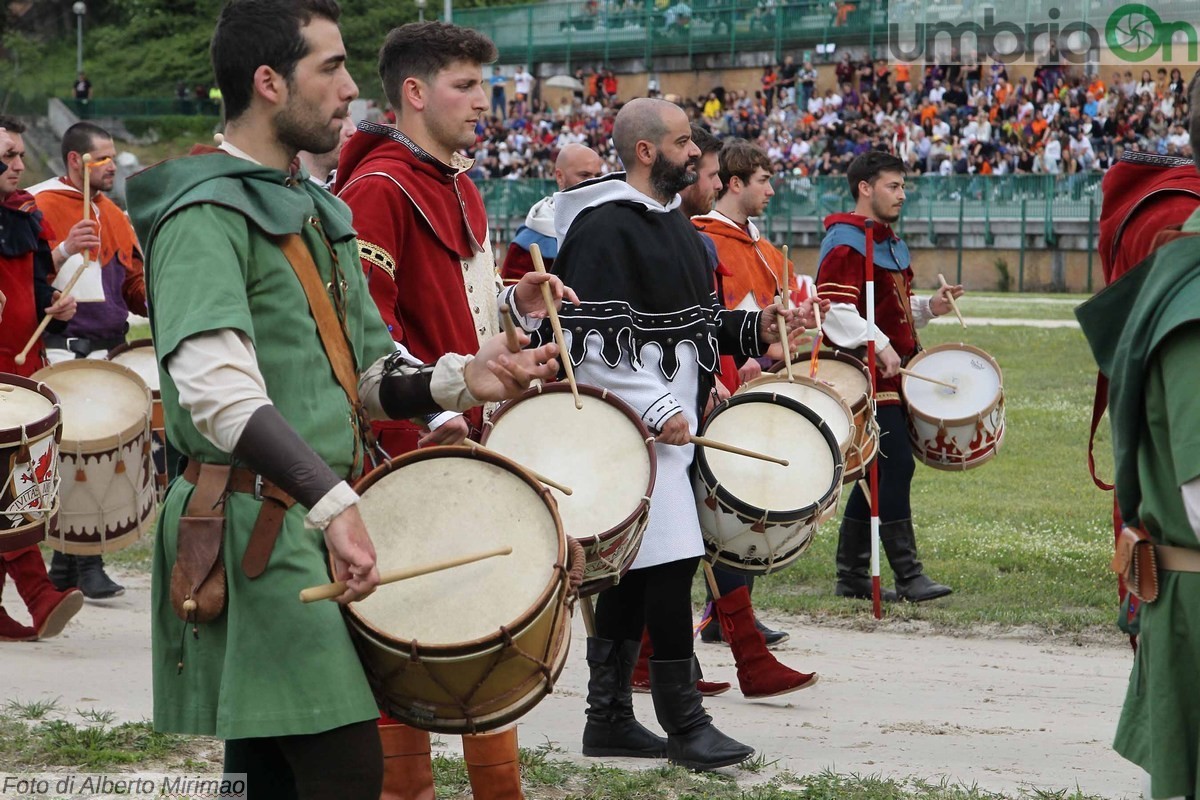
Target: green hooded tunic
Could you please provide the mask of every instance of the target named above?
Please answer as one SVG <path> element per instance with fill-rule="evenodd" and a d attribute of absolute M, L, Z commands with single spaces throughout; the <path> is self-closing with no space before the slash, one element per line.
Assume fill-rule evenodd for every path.
<path fill-rule="evenodd" d="M 1200 236 L 1189 235 L 1162 246 L 1155 255 L 1082 306 L 1077 314 L 1102 371 L 1110 377 L 1110 418 L 1113 430 L 1117 500 L 1126 524 L 1141 523 L 1157 543 L 1178 547 L 1200 548 L 1183 503 L 1179 487 L 1200 476 L 1200 266 Z M 1159 599 L 1141 606 L 1139 645 L 1114 743 L 1116 751 L 1151 774 L 1151 797 L 1196 796 L 1200 788 L 1200 573 L 1161 572 Z M 1199 211 L 1182 227 L 1185 234 L 1200 233 Z"/>
<path fill-rule="evenodd" d="M 345 281 L 345 324 L 360 371 L 393 350 L 392 342 L 366 289 L 348 207 L 301 174 L 296 177 L 217 151 L 166 161 L 130 179 L 128 189 L 131 218 L 145 249 L 151 325 L 160 367 L 162 401 L 168 438 L 189 458 L 210 463 L 231 463 L 232 457 L 201 436 L 179 403 L 178 390 L 164 367 L 183 339 L 206 332 L 229 328 L 245 334 L 253 345 L 269 397 L 287 421 L 338 474 L 351 477 L 357 440 L 350 405 L 332 372 L 302 288 L 274 237 L 301 233 L 325 282 Z M 225 506 L 224 558 L 228 585 L 228 607 L 216 621 L 198 626 L 198 636 L 173 613 L 168 592 L 179 521 L 194 489 L 182 478 L 173 482 L 160 510 L 153 562 L 152 615 L 154 723 L 160 731 L 212 735 L 225 739 L 317 733 L 377 716 L 377 708 L 336 603 L 300 604 L 298 590 L 330 580 L 322 533 L 303 527 L 306 509 L 295 505 L 288 511 L 265 574 L 253 581 L 246 577 L 240 565 L 260 504 L 249 494 L 231 494 Z"/>

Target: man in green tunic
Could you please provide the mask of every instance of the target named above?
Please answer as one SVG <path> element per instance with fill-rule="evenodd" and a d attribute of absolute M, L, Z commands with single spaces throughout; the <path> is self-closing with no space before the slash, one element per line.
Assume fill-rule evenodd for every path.
<path fill-rule="evenodd" d="M 382 769 L 374 700 L 338 609 L 332 602 L 301 606 L 298 590 L 328 581 L 327 558 L 333 557 L 335 578 L 348 582 L 340 603 L 369 594 L 378 581 L 373 547 L 356 508 L 357 496 L 345 481 L 360 473 L 366 453 L 364 423 L 322 342 L 332 327 L 347 342 L 365 412 L 374 416 L 411 417 L 514 396 L 535 378 L 550 379 L 558 372 L 553 349 L 509 353 L 501 336 L 485 342 L 476 358 L 447 354 L 434 366 L 418 369 L 396 349 L 367 292 L 348 208 L 309 180 L 294 162 L 298 150 L 332 150 L 357 88 L 347 72 L 335 0 L 232 0 L 219 17 L 211 46 L 214 69 L 226 103 L 226 138 L 220 149 L 204 148 L 146 171 L 129 182 L 130 213 L 145 249 L 152 329 L 163 375 L 162 392 L 167 433 L 190 462 L 182 480 L 174 481 L 160 511 L 153 566 L 152 614 L 155 727 L 161 731 L 213 735 L 226 740 L 225 772 L 248 773 L 255 797 L 378 798 Z M 173 612 L 170 581 L 180 542 L 181 516 L 198 516 L 206 483 L 224 496 L 223 560 L 227 583 L 226 609 L 210 623 L 187 624 Z M 336 321 L 319 327 L 298 273 L 282 248 L 298 243 L 315 267 Z M 264 524 L 273 510 L 281 518 L 273 544 Z M 271 494 L 296 501 L 285 513 Z"/>
<path fill-rule="evenodd" d="M 1142 527 L 1153 538 L 1159 561 L 1159 592 L 1157 598 L 1141 605 L 1139 642 L 1114 746 L 1116 751 L 1148 772 L 1147 799 L 1196 798 L 1200 790 L 1200 648 L 1200 381 L 1196 369 L 1200 356 L 1200 210 L 1189 218 L 1181 230 L 1163 234 L 1173 240 L 1076 311 L 1102 372 L 1110 377 L 1110 409 L 1116 470 L 1117 500 L 1125 525 Z M 1200 81 L 1193 79 L 1190 91 L 1192 152 L 1200 155 Z"/>

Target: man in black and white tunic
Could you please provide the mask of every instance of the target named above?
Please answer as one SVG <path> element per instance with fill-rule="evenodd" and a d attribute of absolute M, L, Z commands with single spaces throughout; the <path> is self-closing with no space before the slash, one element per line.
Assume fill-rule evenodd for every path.
<path fill-rule="evenodd" d="M 555 196 L 555 225 L 561 247 L 553 269 L 582 298 L 581 306 L 564 306 L 561 316 L 578 382 L 605 387 L 633 406 L 656 436 L 658 465 L 649 521 L 637 559 L 620 583 L 597 597 L 596 636 L 588 640 L 588 660 L 591 671 L 583 752 L 595 756 L 663 757 L 692 769 L 707 770 L 738 763 L 752 756 L 754 751 L 719 732 L 703 709 L 695 684 L 690 587 L 704 549 L 689 474 L 695 446 L 690 443 L 722 351 L 745 357 L 761 355 L 769 343 L 779 340 L 775 305 L 759 313 L 726 310 L 712 292 L 712 279 L 702 242 L 684 216 L 676 213 L 680 191 L 695 181 L 700 151 L 692 141 L 688 117 L 677 105 L 645 97 L 626 104 L 616 118 L 613 134 L 616 149 L 627 171 L 588 181 Z M 644 623 L 648 627 L 655 654 L 650 663 L 651 687 L 657 718 L 669 737 L 664 741 L 634 720 L 629 680 L 638 652 Z M 796 334 L 814 322 L 811 304 L 786 312 L 788 332 Z"/>

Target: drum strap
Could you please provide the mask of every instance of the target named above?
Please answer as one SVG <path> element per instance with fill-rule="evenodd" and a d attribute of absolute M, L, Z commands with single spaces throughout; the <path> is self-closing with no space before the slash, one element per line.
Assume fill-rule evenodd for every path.
<path fill-rule="evenodd" d="M 357 432 L 353 474 L 360 474 L 362 465 L 361 443 L 365 440 L 369 446 L 373 446 L 370 424 L 358 395 L 356 363 L 342 319 L 335 308 L 310 252 L 299 234 L 288 234 L 278 240 L 279 246 L 293 269 L 304 291 L 324 349 L 336 379 L 350 403 L 354 424 Z M 340 274 L 334 269 L 334 284 L 340 283 Z M 331 246 L 330 251 L 336 261 L 336 254 Z M 340 295 L 341 289 L 335 289 Z"/>

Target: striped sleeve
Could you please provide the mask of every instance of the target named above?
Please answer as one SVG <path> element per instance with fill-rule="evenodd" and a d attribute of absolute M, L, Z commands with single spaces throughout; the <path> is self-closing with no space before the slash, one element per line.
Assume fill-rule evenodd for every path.
<path fill-rule="evenodd" d="M 859 307 L 864 287 L 863 257 L 850 247 L 845 245 L 833 249 L 826 257 L 819 267 L 817 282 L 817 292 L 819 296 L 834 303 L 843 303 Z"/>

